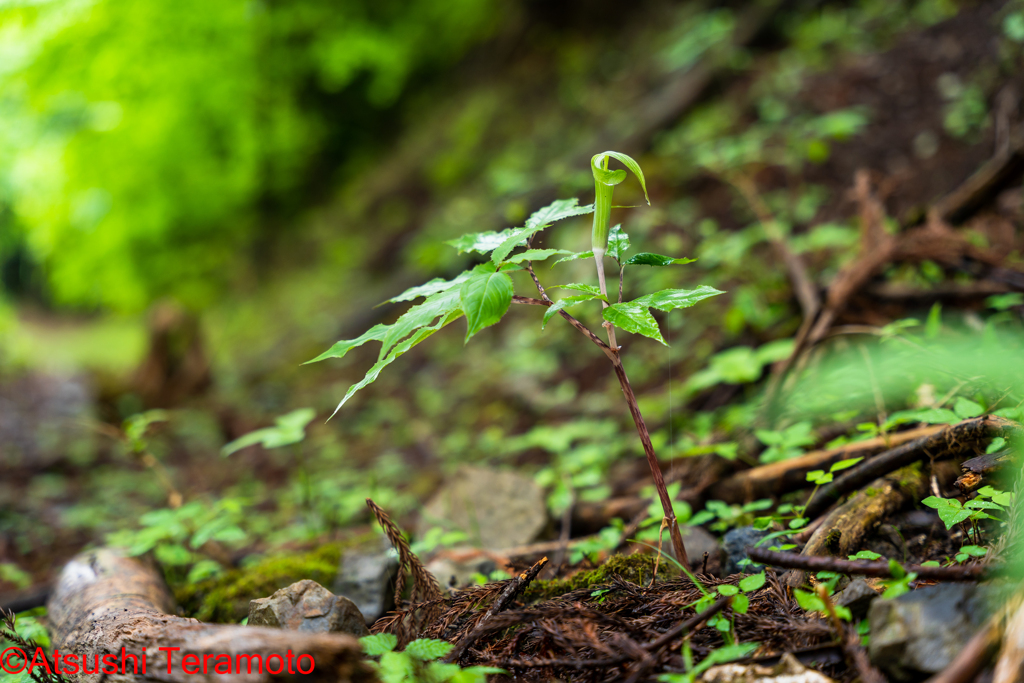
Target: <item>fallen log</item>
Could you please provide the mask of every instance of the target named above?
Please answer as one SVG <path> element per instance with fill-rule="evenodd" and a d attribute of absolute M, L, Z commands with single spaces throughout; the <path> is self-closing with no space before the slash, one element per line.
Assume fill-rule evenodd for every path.
<path fill-rule="evenodd" d="M 804 516 L 814 520 L 843 495 L 856 490 L 884 475 L 923 459 L 929 458 L 933 460 L 960 454 L 980 446 L 993 436 L 1008 434 L 1017 427 L 1014 422 L 992 415 L 969 419 L 954 425 L 950 425 L 930 435 L 916 439 L 863 462 L 849 470 L 843 475 L 821 488 L 805 508 Z"/>
<path fill-rule="evenodd" d="M 807 472 L 819 469 L 827 470 L 831 465 L 843 460 L 861 457 L 867 458 L 911 441 L 934 434 L 942 430 L 943 426 L 928 426 L 886 435 L 825 450 L 814 451 L 799 457 L 757 467 L 739 472 L 711 486 L 709 490 L 709 497 L 722 500 L 729 503 L 737 503 L 779 495 L 811 486 L 806 479 Z"/>
<path fill-rule="evenodd" d="M 228 671 L 234 683 L 264 683 L 302 679 L 338 683 L 374 683 L 377 677 L 364 661 L 358 640 L 346 634 L 313 633 L 233 625 L 205 624 L 193 619 L 173 616 L 174 602 L 159 573 L 152 566 L 108 548 L 79 554 L 63 569 L 48 604 L 53 645 L 60 654 L 60 663 L 68 680 L 138 683 L 153 681 L 190 683 L 223 681 Z"/>

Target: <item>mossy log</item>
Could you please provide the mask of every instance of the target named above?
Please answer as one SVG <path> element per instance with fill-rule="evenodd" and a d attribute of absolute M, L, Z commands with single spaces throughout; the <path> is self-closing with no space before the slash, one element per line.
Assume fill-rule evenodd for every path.
<path fill-rule="evenodd" d="M 61 654 L 61 661 L 67 663 L 67 654 L 80 664 L 84 655 L 89 669 L 116 668 L 117 672 L 77 673 L 66 677 L 73 680 L 142 683 L 146 681 L 187 682 L 225 680 L 225 666 L 230 667 L 232 681 L 250 683 L 298 680 L 369 683 L 376 680 L 372 670 L 363 662 L 358 640 L 346 634 L 313 634 L 276 629 L 202 623 L 197 620 L 173 616 L 174 602 L 157 569 L 137 559 L 125 557 L 113 550 L 103 549 L 77 555 L 63 570 L 48 604 L 54 646 Z M 136 656 L 139 661 L 121 660 L 125 653 Z M 313 670 L 304 676 L 299 670 L 309 670 L 312 657 Z M 105 663 L 116 660 L 117 664 L 109 667 Z M 237 656 L 260 655 L 258 659 Z M 122 672 L 121 661 L 129 663 Z"/>

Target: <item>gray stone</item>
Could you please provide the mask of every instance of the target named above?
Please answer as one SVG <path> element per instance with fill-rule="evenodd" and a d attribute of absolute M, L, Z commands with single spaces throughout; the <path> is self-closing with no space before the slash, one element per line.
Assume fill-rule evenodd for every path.
<path fill-rule="evenodd" d="M 865 616 L 872 601 L 880 596 L 864 579 L 855 579 L 833 598 L 835 603 L 848 608 L 855 620 L 861 619 Z"/>
<path fill-rule="evenodd" d="M 750 525 L 729 530 L 723 537 L 723 545 L 726 555 L 725 575 L 729 575 L 737 573 L 757 573 L 764 569 L 763 565 L 755 564 L 748 564 L 741 566 L 737 563 L 747 558 L 746 550 L 747 546 L 753 546 L 769 532 L 756 530 Z"/>
<path fill-rule="evenodd" d="M 437 580 L 442 587 L 453 588 L 458 588 L 473 584 L 473 580 L 478 573 L 490 578 L 491 573 L 501 568 L 496 560 L 488 554 L 473 549 L 462 551 L 453 548 L 450 552 L 442 553 L 428 562 L 425 567 Z"/>
<path fill-rule="evenodd" d="M 248 626 L 266 626 L 313 633 L 339 632 L 361 637 L 369 634 L 362 614 L 352 601 L 342 596 L 336 596 L 313 580 L 302 580 L 276 592 L 270 597 L 250 601 Z"/>
<path fill-rule="evenodd" d="M 961 584 L 941 584 L 915 590 L 893 599 L 877 599 L 872 602 L 868 612 L 870 625 L 869 653 L 872 662 L 896 680 L 912 680 L 944 670 L 984 621 L 984 597 L 976 586 Z"/>
<path fill-rule="evenodd" d="M 421 533 L 434 526 L 466 532 L 471 544 L 487 550 L 500 550 L 533 542 L 548 524 L 547 509 L 543 491 L 532 479 L 513 472 L 463 465 L 454 476 L 447 480 L 439 491 L 424 507 L 419 529 Z"/>
<path fill-rule="evenodd" d="M 366 620 L 366 624 L 372 624 L 394 607 L 394 584 L 399 565 L 396 553 L 384 537 L 380 537 L 379 541 L 366 547 L 350 549 L 345 552 L 341 562 L 341 567 L 332 587 L 335 593 L 344 596 L 354 602 Z"/>

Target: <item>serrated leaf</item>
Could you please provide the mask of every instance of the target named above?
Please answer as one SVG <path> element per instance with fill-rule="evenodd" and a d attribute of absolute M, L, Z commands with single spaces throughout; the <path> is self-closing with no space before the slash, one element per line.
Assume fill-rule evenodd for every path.
<path fill-rule="evenodd" d="M 632 333 L 641 334 L 667 345 L 662 337 L 657 322 L 650 313 L 647 305 L 635 301 L 624 303 L 614 304 L 604 309 L 603 314 L 604 319 L 619 328 Z"/>
<path fill-rule="evenodd" d="M 636 299 L 633 303 L 639 303 L 665 312 L 680 308 L 689 307 L 702 300 L 725 293 L 710 286 L 703 285 L 693 290 L 675 289 L 662 290 Z"/>
<path fill-rule="evenodd" d="M 564 289 L 581 292 L 598 297 L 604 298 L 600 290 L 597 286 L 578 283 L 570 283 L 563 285 L 555 285 L 549 288 L 552 289 Z"/>
<path fill-rule="evenodd" d="M 397 645 L 397 635 L 386 633 L 380 633 L 367 636 L 360 638 L 359 642 L 364 653 L 370 656 L 378 656 L 394 650 Z"/>
<path fill-rule="evenodd" d="M 592 169 L 599 169 L 603 164 L 601 157 L 608 156 L 614 158 L 627 167 L 637 178 L 640 183 L 645 195 L 648 205 L 650 205 L 650 200 L 647 191 L 644 175 L 638 163 L 626 154 L 612 151 L 606 151 L 592 158 Z M 622 178 L 617 180 L 617 182 L 607 182 L 600 180 L 606 184 L 616 184 L 621 183 L 625 176 L 623 172 Z M 606 173 L 615 174 L 620 172 L 603 171 Z M 595 170 L 595 178 L 597 178 L 597 174 Z"/>
<path fill-rule="evenodd" d="M 697 259 L 681 258 L 676 258 L 668 256 L 646 252 L 641 252 L 631 257 L 623 263 L 624 266 L 631 265 L 639 265 L 654 266 L 658 267 L 676 264 L 682 265 L 694 262 Z"/>
<path fill-rule="evenodd" d="M 460 291 L 461 307 L 467 318 L 467 327 L 466 342 L 483 328 L 497 323 L 509 308 L 514 292 L 514 288 L 511 278 L 506 273 L 494 272 L 481 272 L 474 275 L 463 284 Z"/>
<path fill-rule="evenodd" d="M 382 654 L 379 669 L 379 674 L 383 683 L 408 683 L 416 680 L 416 665 L 412 657 L 404 652 L 389 651 Z"/>
<path fill-rule="evenodd" d="M 501 264 L 514 248 L 526 244 L 526 240 L 534 234 L 548 227 L 548 225 L 542 225 L 538 226 L 525 227 L 512 230 L 503 242 L 491 252 L 491 260 L 496 266 Z"/>
<path fill-rule="evenodd" d="M 747 576 L 740 580 L 739 587 L 743 592 L 751 592 L 759 589 L 765 585 L 766 581 L 766 576 L 764 572 Z"/>
<path fill-rule="evenodd" d="M 436 278 L 422 285 L 410 288 L 395 297 L 387 300 L 382 303 L 397 303 L 412 300 L 419 297 L 428 297 L 436 293 L 446 291 L 459 285 L 466 280 L 470 276 L 472 271 L 465 271 L 451 281 L 440 278 Z"/>
<path fill-rule="evenodd" d="M 574 296 L 563 297 L 547 308 L 544 315 L 542 323 L 542 329 L 544 329 L 551 318 L 563 309 L 569 308 L 583 302 L 602 299 L 600 295 L 596 296 L 590 295 L 578 295 Z"/>
<path fill-rule="evenodd" d="M 331 358 L 342 358 L 352 349 L 362 345 L 370 341 L 379 341 L 384 339 L 391 325 L 379 324 L 373 327 L 362 335 L 352 340 L 343 340 L 336 343 L 328 350 L 311 360 L 307 361 L 303 364 L 308 364 Z"/>
<path fill-rule="evenodd" d="M 452 240 L 445 241 L 445 244 L 455 247 L 459 254 L 467 252 L 475 252 L 485 254 L 490 252 L 502 244 L 509 236 L 512 232 L 512 229 L 506 229 L 498 232 L 492 231 L 466 234 Z"/>
<path fill-rule="evenodd" d="M 511 256 L 504 261 L 504 264 L 511 264 L 520 263 L 527 260 L 534 261 L 542 261 L 556 254 L 563 254 L 572 253 L 567 250 L 557 249 L 531 249 Z"/>
<path fill-rule="evenodd" d="M 393 347 L 415 331 L 423 327 L 431 325 L 438 319 L 446 316 L 460 309 L 461 299 L 459 287 L 455 287 L 433 294 L 421 303 L 413 306 L 402 315 L 391 326 L 383 340 L 382 347 L 378 357 L 378 361 L 385 359 L 390 353 Z M 488 264 L 482 264 L 468 272 L 463 284 L 475 275 L 481 272 L 493 272 L 493 267 Z"/>
<path fill-rule="evenodd" d="M 610 229 L 609 234 L 606 254 L 618 261 L 621 261 L 626 252 L 631 246 L 628 234 L 622 231 L 621 225 L 617 224 Z M 593 256 L 593 252 L 591 252 L 591 257 Z"/>
<path fill-rule="evenodd" d="M 587 259 L 593 259 L 594 255 L 593 251 L 587 251 L 583 252 L 578 252 L 566 257 L 559 259 L 552 264 L 552 268 L 560 263 L 569 261 Z"/>
<path fill-rule="evenodd" d="M 417 329 L 411 336 L 392 347 L 387 356 L 373 365 L 361 381 L 351 386 L 330 417 L 333 417 L 341 408 L 356 392 L 375 381 L 382 370 L 393 362 L 404 353 L 430 336 L 438 330 L 462 316 L 460 309 L 451 312 L 434 325 Z"/>
<path fill-rule="evenodd" d="M 404 651 L 412 656 L 424 661 L 429 661 L 437 659 L 446 655 L 454 648 L 453 644 L 442 640 L 428 639 L 423 638 L 412 641 L 406 646 Z"/>
<path fill-rule="evenodd" d="M 593 213 L 594 204 L 579 206 L 576 198 L 557 200 L 533 213 L 526 221 L 525 226 L 529 228 L 547 225 L 566 218 Z"/>

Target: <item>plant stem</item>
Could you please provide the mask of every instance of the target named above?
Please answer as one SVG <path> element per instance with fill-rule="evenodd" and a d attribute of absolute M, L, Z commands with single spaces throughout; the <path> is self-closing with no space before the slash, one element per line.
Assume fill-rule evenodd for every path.
<path fill-rule="evenodd" d="M 617 352 L 612 360 L 614 370 L 626 399 L 627 403 L 645 452 L 657 492 L 663 508 L 677 560 L 685 566 L 689 566 L 688 557 L 664 478 L 653 447 L 648 430 L 631 387 L 620 358 Z"/>

